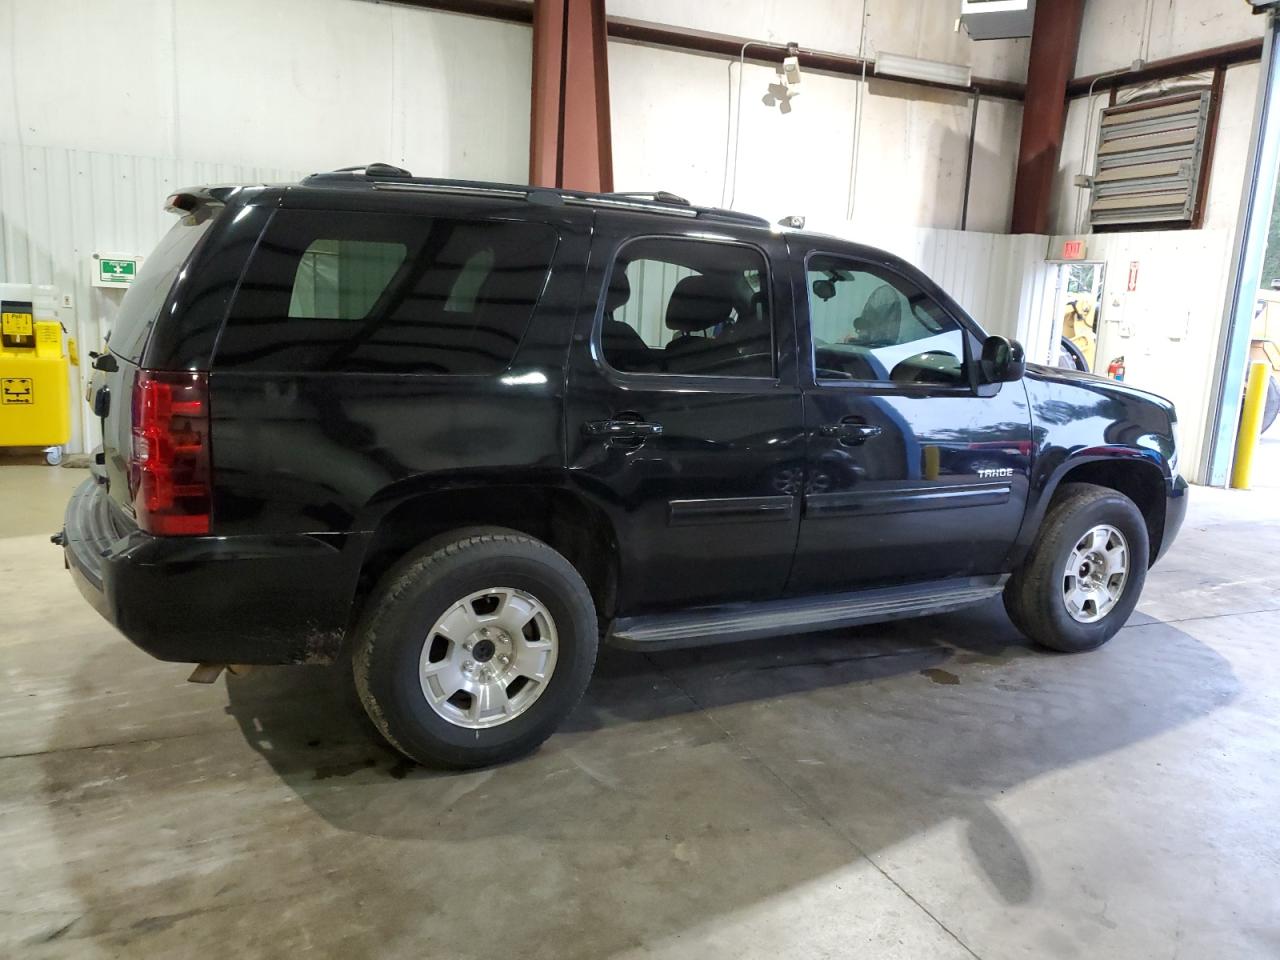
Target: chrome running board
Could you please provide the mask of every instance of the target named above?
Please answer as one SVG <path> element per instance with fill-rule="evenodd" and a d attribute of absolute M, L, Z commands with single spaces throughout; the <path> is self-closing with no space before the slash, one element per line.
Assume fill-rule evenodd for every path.
<path fill-rule="evenodd" d="M 711 606 L 675 613 L 627 617 L 614 620 L 604 640 L 614 647 L 637 650 L 664 650 L 815 631 L 941 613 L 986 600 L 1001 593 L 1008 575 L 937 581 L 847 593 Z"/>

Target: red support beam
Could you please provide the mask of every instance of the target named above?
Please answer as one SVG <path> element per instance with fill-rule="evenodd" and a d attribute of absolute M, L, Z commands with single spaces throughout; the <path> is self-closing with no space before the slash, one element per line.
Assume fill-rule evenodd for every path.
<path fill-rule="evenodd" d="M 1031 46 L 1014 199 L 1011 232 L 1048 234 L 1050 201 L 1063 140 L 1067 105 L 1067 89 L 1073 73 L 1079 44 L 1085 0 L 1055 0 L 1039 3 L 1036 9 Z"/>
<path fill-rule="evenodd" d="M 533 31 L 529 184 L 550 187 L 559 186 L 564 74 L 564 38 L 566 22 L 566 3 L 562 0 L 539 0 L 534 8 Z"/>
<path fill-rule="evenodd" d="M 533 19 L 534 28 L 530 144 L 530 184 L 607 193 L 613 189 L 607 57 L 607 33 L 604 0 L 535 0 Z"/>

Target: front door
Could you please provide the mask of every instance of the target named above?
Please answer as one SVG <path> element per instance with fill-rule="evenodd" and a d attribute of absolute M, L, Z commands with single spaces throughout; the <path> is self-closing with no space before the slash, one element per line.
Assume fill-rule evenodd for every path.
<path fill-rule="evenodd" d="M 973 361 L 981 346 L 975 329 L 925 278 L 901 264 L 868 262 L 845 256 L 813 253 L 806 259 L 804 301 L 808 314 L 806 379 L 805 420 L 809 438 L 804 513 L 789 593 L 829 592 L 953 577 L 999 573 L 1022 521 L 1030 472 L 1031 424 L 1025 389 L 1021 383 L 979 386 Z"/>
<path fill-rule="evenodd" d="M 805 451 L 801 397 L 795 374 L 794 321 L 787 279 L 771 273 L 769 260 L 786 255 L 777 238 L 768 235 L 749 243 L 716 234 L 701 223 L 696 237 L 674 231 L 671 217 L 599 214 L 587 286 L 600 300 L 579 322 L 571 360 L 566 432 L 571 483 L 608 518 L 619 547 L 617 614 L 628 615 L 687 605 L 779 597 L 787 579 L 798 533 Z"/>

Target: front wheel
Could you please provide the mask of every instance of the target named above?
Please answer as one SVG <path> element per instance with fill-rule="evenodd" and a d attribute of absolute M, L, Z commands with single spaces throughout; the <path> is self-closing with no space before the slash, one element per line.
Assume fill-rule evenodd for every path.
<path fill-rule="evenodd" d="M 385 578 L 370 602 L 352 653 L 357 692 L 373 722 L 391 745 L 419 763 L 472 768 L 499 762 L 530 752 L 546 739 L 576 705 L 589 681 L 597 650 L 598 630 L 592 598 L 580 575 L 566 559 L 546 544 L 514 531 L 489 529 L 460 532 L 430 544 L 400 563 Z"/>
<path fill-rule="evenodd" d="M 1149 559 L 1149 539 L 1145 520 L 1132 500 L 1114 490 L 1089 484 L 1066 484 L 1059 490 L 1046 516 L 1033 549 L 1005 587 L 1004 602 L 1012 621 L 1024 634 L 1041 645 L 1064 652 L 1079 652 L 1094 649 L 1111 639 L 1132 614 L 1144 585 Z"/>

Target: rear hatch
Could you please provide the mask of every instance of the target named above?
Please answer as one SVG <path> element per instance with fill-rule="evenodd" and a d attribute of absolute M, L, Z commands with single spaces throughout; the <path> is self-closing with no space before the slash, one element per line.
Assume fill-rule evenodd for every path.
<path fill-rule="evenodd" d="M 134 283 L 125 296 L 114 327 L 107 340 L 107 352 L 94 360 L 88 398 L 94 413 L 101 417 L 103 440 L 101 462 L 94 465 L 94 471 L 114 502 L 129 515 L 133 515 L 133 491 L 130 484 L 130 462 L 134 445 L 134 395 L 146 346 L 157 323 L 168 321 L 159 319 L 179 274 L 186 268 L 221 207 L 205 207 L 181 217 L 143 264 Z"/>

